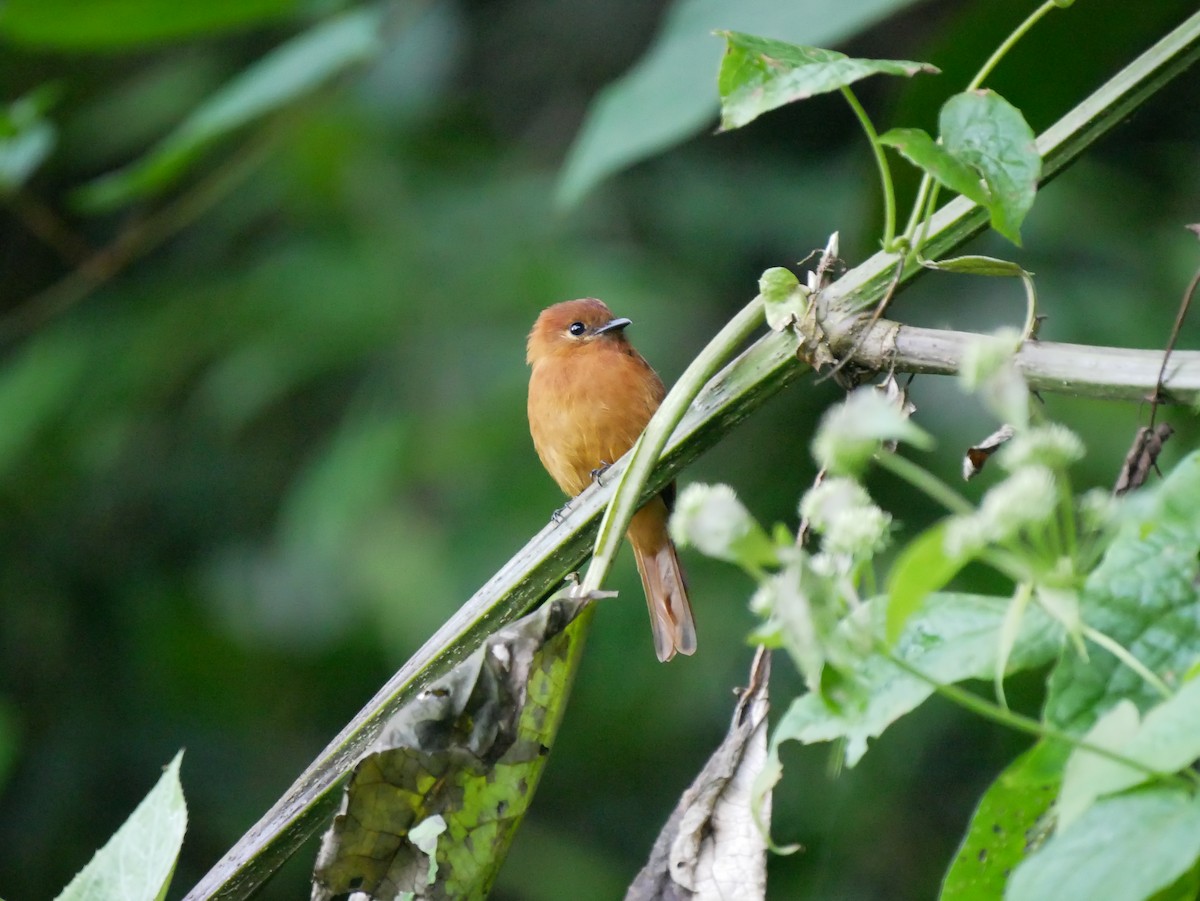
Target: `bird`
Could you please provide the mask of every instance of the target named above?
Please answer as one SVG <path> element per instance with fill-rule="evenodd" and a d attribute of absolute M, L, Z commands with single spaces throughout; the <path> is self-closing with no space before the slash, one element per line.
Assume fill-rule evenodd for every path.
<path fill-rule="evenodd" d="M 633 446 L 665 395 L 665 386 L 653 368 L 633 347 L 624 332 L 632 320 L 614 316 L 605 303 L 594 297 L 556 303 L 540 312 L 527 340 L 527 362 L 531 368 L 528 396 L 529 427 L 536 451 L 547 472 L 570 498 L 580 494 L 589 483 Z M 674 482 L 640 508 L 632 517 L 627 533 L 647 599 L 656 654 L 665 663 L 677 653 L 690 656 L 696 649 L 696 630 L 682 570 L 667 528 L 675 493 Z"/>

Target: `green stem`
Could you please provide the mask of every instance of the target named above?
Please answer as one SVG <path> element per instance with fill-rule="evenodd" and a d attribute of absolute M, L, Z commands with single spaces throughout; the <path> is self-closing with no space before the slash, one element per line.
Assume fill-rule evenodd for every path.
<path fill-rule="evenodd" d="M 612 498 L 606 509 L 598 531 L 592 561 L 580 586 L 582 593 L 598 589 L 607 575 L 629 522 L 641 502 L 643 488 L 668 440 L 694 398 L 725 361 L 764 323 L 763 303 L 760 296 L 752 301 L 730 320 L 690 364 L 673 387 L 631 451 Z"/>
<path fill-rule="evenodd" d="M 933 178 L 926 172 L 920 181 L 909 218 L 904 230 L 904 236 L 908 237 L 911 245 L 911 239 L 915 233 L 919 223 L 925 219 L 925 209 L 929 194 L 933 184 Z M 911 251 L 915 253 L 916 248 Z"/>
<path fill-rule="evenodd" d="M 890 252 L 894 249 L 895 240 L 896 208 L 894 188 L 883 147 L 879 141 L 877 133 L 868 115 L 851 89 L 844 85 L 840 90 L 858 119 L 868 139 L 874 155 L 880 178 L 884 202 L 884 225 L 883 250 Z"/>
<path fill-rule="evenodd" d="M 1074 508 L 1075 502 L 1072 494 L 1071 487 L 1065 473 L 1059 473 L 1056 478 L 1059 494 L 1059 505 L 1060 513 L 1057 518 L 1061 525 L 1065 546 L 1065 554 L 1071 562 L 1072 567 L 1077 565 L 1078 544 L 1076 538 L 1077 529 Z"/>
<path fill-rule="evenodd" d="M 1194 787 L 1194 781 L 1176 773 L 1164 773 L 1138 761 L 1033 719 L 1003 708 L 957 686 L 939 682 L 889 649 L 881 642 L 877 642 L 877 650 L 886 656 L 890 662 L 910 675 L 928 685 L 937 693 L 967 710 L 992 721 L 1024 733 L 1065 743 L 1138 771 L 1154 779 L 1175 784 L 1189 791 Z"/>
<path fill-rule="evenodd" d="M 971 503 L 927 470 L 907 459 L 896 454 L 880 451 L 872 458 L 881 466 L 940 503 L 952 513 L 967 514 L 974 512 L 974 508 Z"/>
<path fill-rule="evenodd" d="M 965 90 L 970 91 L 976 90 L 991 73 L 1011 48 L 1043 17 L 1058 6 L 1054 0 L 1048 0 L 1028 17 L 1005 39 L 971 81 Z"/>
<path fill-rule="evenodd" d="M 1017 584 L 1013 597 L 1006 611 L 1004 622 L 1001 629 L 1001 640 L 997 655 L 997 660 L 994 677 L 994 690 L 1000 709 L 1009 710 L 1004 685 L 1004 680 L 1010 655 L 1021 621 L 1033 595 L 1033 584 L 1027 580 Z"/>

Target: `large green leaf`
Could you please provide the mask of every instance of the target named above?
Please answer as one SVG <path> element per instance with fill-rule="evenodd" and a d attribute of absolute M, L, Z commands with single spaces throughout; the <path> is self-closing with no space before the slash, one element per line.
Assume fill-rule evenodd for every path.
<path fill-rule="evenodd" d="M 811 0 L 805 3 L 782 3 L 777 0 L 679 0 L 671 7 L 660 33 L 646 54 L 629 72 L 603 90 L 589 108 L 587 117 L 572 147 L 558 186 L 559 203 L 572 204 L 607 176 L 685 140 L 713 121 L 719 109 L 715 81 L 721 56 L 721 45 L 713 36 L 714 30 L 727 29 L 810 44 L 835 45 L 910 4 L 914 0 Z"/>
<path fill-rule="evenodd" d="M 1081 595 L 1082 620 L 1128 649 L 1140 662 L 1169 683 L 1178 682 L 1200 656 L 1200 594 L 1198 587 L 1200 543 L 1200 452 L 1186 457 L 1157 489 L 1140 499 L 1141 505 L 1124 525 L 1101 562 L 1088 579 Z M 1131 699 L 1143 712 L 1161 701 L 1160 693 L 1106 650 L 1089 643 L 1087 660 L 1070 650 L 1050 675 L 1044 717 L 1052 725 L 1080 734 L 1120 699 Z"/>
<path fill-rule="evenodd" d="M 1019 756 L 995 780 L 982 797 L 972 817 L 969 827 L 943 883 L 940 898 L 944 901 L 991 901 L 1002 896 L 1007 881 L 1013 869 L 1049 830 L 1038 827 L 1054 800 L 1061 780 L 1068 749 L 1063 743 L 1042 741 Z"/>
<path fill-rule="evenodd" d="M 1004 897 L 1010 901 L 1061 901 L 1065 899 L 1103 899 L 1107 901 L 1144 901 L 1191 870 L 1200 854 L 1200 798 L 1185 790 L 1162 787 L 1100 801 L 1066 831 L 1055 836 L 1018 866 L 1011 877 Z"/>
<path fill-rule="evenodd" d="M 928 596 L 946 586 L 969 560 L 963 558 L 949 556 L 944 548 L 948 520 L 943 520 L 921 533 L 908 543 L 899 554 L 889 573 L 887 589 L 886 638 L 888 642 L 896 641 L 910 617 L 917 611 Z"/>
<path fill-rule="evenodd" d="M 880 143 L 894 148 L 906 159 L 930 175 L 941 184 L 979 204 L 985 206 L 989 205 L 990 197 L 978 172 L 954 155 L 923 130 L 914 128 L 894 128 L 879 136 Z"/>
<path fill-rule="evenodd" d="M 184 175 L 216 142 L 252 122 L 273 113 L 321 87 L 348 68 L 374 55 L 380 47 L 379 30 L 383 14 L 380 9 L 367 7 L 349 12 L 324 22 L 270 52 L 215 93 L 142 158 L 77 190 L 74 200 L 88 211 L 107 211 L 163 191 Z"/>
<path fill-rule="evenodd" d="M 1130 701 L 1122 700 L 1099 719 L 1086 736 L 1087 742 L 1109 749 L 1160 773 L 1173 773 L 1184 769 L 1200 757 L 1200 680 L 1192 679 L 1177 693 L 1152 709 L 1140 722 L 1137 709 Z M 1150 778 L 1146 772 L 1079 748 L 1072 755 L 1067 765 L 1058 807 L 1058 828 L 1069 826 L 1096 798 L 1124 790 L 1146 781 Z"/>
<path fill-rule="evenodd" d="M 79 51 L 110 50 L 216 33 L 284 17 L 297 6 L 297 0 L 208 0 L 194 3 L 168 0 L 7 0 L 0 8 L 0 34 L 9 40 L 37 47 Z"/>
<path fill-rule="evenodd" d="M 183 754 L 181 750 L 167 766 L 158 782 L 108 842 L 58 896 L 57 901 L 154 901 L 165 897 L 184 836 L 187 820 L 187 812 L 179 779 L 179 770 Z"/>
<path fill-rule="evenodd" d="M 810 46 L 801 46 L 736 32 L 723 31 L 727 46 L 718 78 L 718 88 L 721 101 L 721 130 L 729 130 L 743 126 L 763 114 L 784 105 L 845 87 L 869 76 L 879 74 L 910 76 L 923 72 L 936 73 L 937 69 L 929 64 L 900 60 L 856 59 L 836 51 Z"/>
<path fill-rule="evenodd" d="M 937 682 L 947 684 L 975 678 L 992 678 L 1000 645 L 999 635 L 1010 601 L 1007 597 L 938 593 L 929 595 L 920 611 L 909 619 L 893 653 Z M 787 739 L 811 743 L 846 738 L 846 762 L 853 766 L 866 751 L 868 739 L 879 736 L 889 725 L 924 702 L 935 690 L 928 682 L 906 672 L 881 653 L 871 653 L 855 674 L 864 702 L 834 709 L 824 700 L 811 692 L 797 699 L 781 719 L 771 740 L 774 748 Z M 1053 657 L 1061 645 L 1061 631 L 1035 608 L 1024 617 L 1016 644 L 1007 664 L 1010 673 L 1042 664 Z M 882 637 L 883 625 L 878 603 L 872 601 L 877 633 Z"/>
<path fill-rule="evenodd" d="M 1020 226 L 1033 204 L 1041 171 L 1041 158 L 1036 147 L 1035 134 L 1019 110 L 992 90 L 963 92 L 950 98 L 942 107 L 939 117 L 939 130 L 944 147 L 949 154 L 979 172 L 988 187 L 988 208 L 993 228 L 1016 244 L 1020 245 Z"/>

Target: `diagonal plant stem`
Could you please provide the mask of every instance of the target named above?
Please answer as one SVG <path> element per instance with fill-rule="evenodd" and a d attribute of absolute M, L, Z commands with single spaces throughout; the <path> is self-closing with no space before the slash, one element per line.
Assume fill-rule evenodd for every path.
<path fill-rule="evenodd" d="M 188 901 L 212 898 L 243 899 L 254 893 L 303 841 L 319 829 L 336 801 L 334 790 L 392 714 L 419 691 L 473 651 L 487 634 L 529 611 L 587 556 L 602 509 L 614 492 L 611 484 L 586 490 L 562 524 L 549 524 L 506 564 L 379 690 L 286 792 L 187 895 Z M 790 333 L 768 333 L 712 378 L 685 413 L 642 491 L 660 491 L 679 471 L 780 390 L 809 370 L 796 356 L 796 336 Z M 1200 11 L 1174 29 L 1041 136 L 1037 144 L 1044 158 L 1043 181 L 1056 174 L 1200 57 Z M 1153 391 L 1162 352 L 1088 348 L 1027 342 L 1018 360 L 1030 384 L 1040 390 L 1136 399 Z M 882 320 L 874 324 L 858 355 L 869 366 L 873 358 L 907 371 L 953 372 L 969 335 L 904 328 Z M 900 260 L 895 254 L 877 253 L 822 293 L 822 305 L 845 317 L 833 326 L 854 343 L 853 314 L 874 307 L 887 288 Z M 962 199 L 950 203 L 932 218 L 926 252 L 941 257 L 984 229 L 987 213 Z M 1200 399 L 1200 353 L 1174 353 L 1165 386 L 1173 400 Z M 913 261 L 906 261 L 901 288 L 922 268 Z M 1117 363 L 1121 370 L 1115 386 L 1110 369 Z M 1145 363 L 1149 373 L 1144 383 L 1138 380 Z M 621 460 L 611 472 L 619 476 L 625 463 Z M 1058 355 L 1069 358 L 1070 365 L 1059 365 Z"/>
<path fill-rule="evenodd" d="M 581 586 L 582 592 L 598 589 L 607 575 L 620 545 L 621 538 L 644 495 L 646 483 L 669 438 L 695 398 L 717 371 L 722 363 L 756 331 L 762 327 L 764 320 L 763 301 L 757 297 L 732 318 L 689 365 L 671 390 L 629 454 L 611 502 L 607 506 L 599 527 L 593 559 Z"/>

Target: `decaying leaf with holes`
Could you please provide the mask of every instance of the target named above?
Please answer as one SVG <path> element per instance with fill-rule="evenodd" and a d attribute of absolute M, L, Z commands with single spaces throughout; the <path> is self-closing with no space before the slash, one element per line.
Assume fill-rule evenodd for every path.
<path fill-rule="evenodd" d="M 364 899 L 436 899 L 485 898 L 533 794 L 558 727 L 582 647 L 589 600 L 611 593 L 597 592 L 590 597 L 559 597 L 497 633 L 441 680 L 426 689 L 390 721 L 371 750 L 354 768 L 339 812 L 324 837 L 313 874 L 312 901 L 326 901 L 351 892 Z"/>

